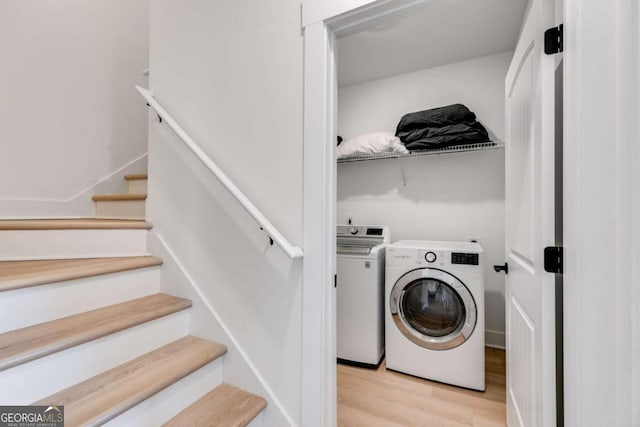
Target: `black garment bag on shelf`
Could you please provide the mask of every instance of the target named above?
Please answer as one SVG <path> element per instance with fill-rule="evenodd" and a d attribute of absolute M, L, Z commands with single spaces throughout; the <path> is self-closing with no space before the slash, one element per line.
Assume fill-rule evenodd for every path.
<path fill-rule="evenodd" d="M 452 105 L 411 113 L 404 115 L 397 126 L 396 135 L 404 144 L 408 150 L 415 151 L 442 148 L 461 145 L 490 142 L 488 132 L 476 119 L 476 115 L 465 106 L 461 104 Z"/>

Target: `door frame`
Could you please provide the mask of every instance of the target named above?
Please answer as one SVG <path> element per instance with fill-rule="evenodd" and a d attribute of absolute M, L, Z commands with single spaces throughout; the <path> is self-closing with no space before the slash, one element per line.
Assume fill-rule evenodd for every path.
<path fill-rule="evenodd" d="M 334 51 L 336 35 L 349 31 L 357 31 L 358 27 L 373 19 L 423 3 L 430 0 L 389 0 L 373 2 L 369 0 L 355 0 L 324 3 L 314 0 L 303 3 L 304 53 L 304 103 L 303 192 L 304 206 L 303 233 L 305 252 L 303 263 L 302 309 L 302 344 L 301 425 L 308 427 L 323 427 L 337 425 L 336 342 L 335 274 L 336 252 L 336 164 L 335 143 L 337 112 L 337 74 Z"/>
<path fill-rule="evenodd" d="M 640 326 L 640 227 L 636 221 L 640 216 L 640 117 L 640 48 L 637 42 L 639 37 L 640 9 L 636 0 L 612 0 L 608 2 L 594 2 L 582 0 L 564 0 L 565 45 L 564 62 L 564 222 L 563 227 L 564 237 L 564 418 L 566 426 L 640 425 Z"/>
<path fill-rule="evenodd" d="M 637 44 L 640 10 L 633 0 L 613 0 L 609 2 L 591 2 L 583 0 L 557 0 L 564 2 L 565 44 L 563 185 L 565 265 L 564 270 L 564 413 L 566 426 L 612 425 L 617 423 L 603 422 L 593 413 L 625 425 L 640 425 L 640 407 L 631 404 L 640 400 L 640 288 L 632 285 L 640 282 L 640 225 L 631 219 L 640 218 L 640 167 L 640 119 L 640 49 Z M 336 425 L 336 408 L 335 251 L 336 162 L 335 152 L 337 80 L 334 54 L 335 34 L 354 30 L 369 20 L 423 3 L 429 0 L 361 0 L 339 1 L 303 0 L 304 51 L 304 243 L 305 251 L 302 293 L 301 424 L 307 427 Z M 601 306 L 603 261 L 609 279 L 615 277 L 614 304 Z M 616 325 L 616 331 L 597 335 L 584 325 L 596 326 L 593 312 L 598 312 L 603 325 Z M 606 173 L 604 184 L 593 180 L 594 166 Z M 611 107 L 603 123 L 601 112 L 595 108 L 599 103 Z M 608 214 L 598 205 L 616 195 Z M 612 141 L 611 155 L 604 155 L 603 141 Z M 617 408 L 613 411 L 594 411 L 594 408 Z M 610 345 L 602 346 L 604 336 Z M 603 215 L 612 221 L 602 222 Z"/>

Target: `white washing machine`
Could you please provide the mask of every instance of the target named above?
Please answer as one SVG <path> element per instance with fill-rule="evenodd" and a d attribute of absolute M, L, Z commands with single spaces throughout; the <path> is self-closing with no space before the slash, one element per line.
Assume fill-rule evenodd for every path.
<path fill-rule="evenodd" d="M 385 310 L 386 314 L 386 368 L 424 378 L 476 390 L 485 391 L 484 306 L 483 249 L 478 243 L 464 242 L 409 241 L 397 241 L 387 247 L 386 260 Z"/>
<path fill-rule="evenodd" d="M 376 367 L 384 354 L 384 291 L 385 269 L 385 249 L 390 240 L 388 227 L 382 226 L 346 226 L 338 225 L 337 229 L 336 302 L 337 356 L 339 361 L 369 367 Z"/>

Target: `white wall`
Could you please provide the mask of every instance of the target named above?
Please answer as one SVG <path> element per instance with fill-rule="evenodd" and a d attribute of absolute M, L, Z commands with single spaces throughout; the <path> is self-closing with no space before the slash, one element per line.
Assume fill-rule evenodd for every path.
<path fill-rule="evenodd" d="M 382 224 L 390 227 L 393 241 L 404 239 L 431 240 L 466 240 L 471 237 L 479 239 L 486 252 L 485 262 L 486 310 L 487 344 L 504 346 L 504 275 L 495 273 L 491 266 L 504 263 L 504 149 L 487 151 L 338 164 L 338 198 L 337 217 L 338 223 L 345 223 L 350 215 L 356 224 Z M 511 52 L 504 53 L 341 88 L 338 95 L 338 133 L 345 138 L 372 131 L 385 130 L 393 132 L 402 115 L 406 113 L 459 102 L 468 106 L 488 130 L 493 139 L 502 141 L 504 137 L 504 79 L 511 57 Z"/>
<path fill-rule="evenodd" d="M 151 0 L 151 89 L 162 105 L 284 235 L 292 244 L 302 246 L 302 37 L 300 29 L 300 3 L 286 1 L 257 1 Z M 164 125 L 158 125 L 153 117 L 150 132 L 148 216 L 154 225 L 154 230 L 173 251 L 202 291 L 204 298 L 218 314 L 273 393 L 270 397 L 258 388 L 249 388 L 269 399 L 264 425 L 286 425 L 286 413 L 295 423 L 300 420 L 301 348 L 301 262 L 291 262 L 276 246 L 269 246 L 267 237 L 211 175 Z M 225 358 L 224 381 L 243 385 L 245 373 L 236 371 L 238 352 Z M 194 325 L 194 331 L 206 329 L 207 325 Z M 282 403 L 283 412 L 274 403 L 274 398 Z"/>
<path fill-rule="evenodd" d="M 50 2 L 35 0 L 0 0 L 0 51 L 3 55 L 0 70 L 0 193 L 0 216 L 91 215 L 91 204 L 72 203 L 81 193 L 142 156 L 146 151 L 146 119 L 145 106 L 133 88 L 133 84 L 146 84 L 139 71 L 148 66 L 148 0 L 121 1 L 115 0 L 62 0 Z"/>

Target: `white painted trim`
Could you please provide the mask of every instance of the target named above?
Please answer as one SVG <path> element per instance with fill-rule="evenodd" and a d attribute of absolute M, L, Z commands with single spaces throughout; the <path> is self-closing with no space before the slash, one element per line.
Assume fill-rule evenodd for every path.
<path fill-rule="evenodd" d="M 317 23 L 305 28 L 304 129 L 304 234 L 305 256 L 303 264 L 302 321 L 302 424 L 306 427 L 323 427 L 336 425 L 337 417 L 335 303 L 335 289 L 333 285 L 335 270 L 335 231 L 336 177 L 335 144 L 336 92 L 337 84 L 333 50 L 333 35 L 325 23 Z"/>
<path fill-rule="evenodd" d="M 626 136 L 629 145 L 626 159 L 627 163 L 628 177 L 620 177 L 630 184 L 629 195 L 628 236 L 630 244 L 628 249 L 627 258 L 630 262 L 629 276 L 630 291 L 628 297 L 630 302 L 629 318 L 631 319 L 630 326 L 630 372 L 619 372 L 629 377 L 630 385 L 629 401 L 631 405 L 630 412 L 630 425 L 640 425 L 640 362 L 640 285 L 640 225 L 637 220 L 640 216 L 640 153 L 640 42 L 640 3 L 636 1 L 629 1 L 627 7 L 619 10 L 619 19 L 627 18 L 627 26 L 623 27 L 627 32 L 622 43 L 618 43 L 619 51 L 619 57 L 628 59 L 629 63 L 627 70 L 619 84 L 626 95 L 626 103 L 618 106 L 628 112 L 626 122 L 631 125 Z"/>
<path fill-rule="evenodd" d="M 640 47 L 640 6 L 637 0 L 617 0 L 614 26 L 616 33 L 616 94 L 616 145 L 617 149 L 616 164 L 617 202 L 616 231 L 617 311 L 616 326 L 617 331 L 616 360 L 616 384 L 619 394 L 616 400 L 617 424 L 622 425 L 640 425 L 640 408 L 638 404 L 640 397 L 640 289 L 640 227 L 637 222 L 640 217 L 640 174 L 638 167 L 640 156 Z"/>
<path fill-rule="evenodd" d="M 504 331 L 497 331 L 493 330 L 485 329 L 485 346 L 488 347 L 500 349 L 505 350 L 506 348 L 506 337 Z"/>
<path fill-rule="evenodd" d="M 228 339 L 235 348 L 260 384 L 268 395 L 268 399 L 276 406 L 278 410 L 291 426 L 296 426 L 298 425 L 281 402 L 265 378 L 264 378 L 247 353 L 214 308 L 210 303 L 199 285 L 188 272 L 179 258 L 163 237 L 158 232 L 153 232 L 154 237 L 166 253 L 171 257 L 171 261 L 176 265 L 181 273 L 206 307 L 208 311 L 213 317 Z"/>
<path fill-rule="evenodd" d="M 636 362 L 632 365 L 631 374 L 631 402 L 640 402 L 640 354 L 640 286 L 636 285 L 640 282 L 640 231 L 640 225 L 636 219 L 631 225 L 630 236 L 631 241 L 630 256 L 633 261 L 630 284 L 637 284 L 632 286 L 631 295 L 632 306 L 631 311 L 632 326 L 631 347 L 631 360 Z M 640 164 L 640 144 L 637 143 L 640 139 L 640 120 L 635 120 L 635 130 L 631 135 L 631 140 L 637 142 L 632 144 L 629 158 L 630 164 L 637 166 L 632 169 L 631 181 L 632 185 L 631 206 L 630 218 L 635 219 L 640 218 L 640 168 L 636 167 Z M 635 90 L 630 93 L 636 103 L 630 114 L 635 115 L 636 119 L 640 117 L 640 43 L 636 43 L 640 38 L 640 5 L 635 1 L 635 9 L 631 13 L 634 33 L 631 40 L 635 42 L 635 56 L 634 65 L 631 71 L 635 79 Z M 632 406 L 631 425 L 640 425 L 640 405 L 636 404 Z"/>
<path fill-rule="evenodd" d="M 147 103 L 169 126 L 173 131 L 206 168 L 210 171 L 227 190 L 266 233 L 291 259 L 299 259 L 303 257 L 303 252 L 302 248 L 292 245 L 252 202 L 200 147 L 159 103 L 154 96 L 152 92 L 139 86 L 135 86 L 137 90 Z"/>
<path fill-rule="evenodd" d="M 91 198 L 92 194 L 107 193 L 115 193 L 124 192 L 125 186 L 124 175 L 134 173 L 139 173 L 147 170 L 147 154 L 145 153 L 135 159 L 104 178 L 99 182 L 80 191 L 69 199 L 53 200 L 32 200 L 25 198 L 18 200 L 7 198 L 0 200 L 0 216 L 4 219 L 21 219 L 62 218 L 85 218 L 94 216 L 94 203 Z"/>
<path fill-rule="evenodd" d="M 145 152 L 116 170 L 100 179 L 96 182 L 77 192 L 71 196 L 66 198 L 35 198 L 23 197 L 25 198 L 17 197 L 0 197 L 0 201 L 33 202 L 45 202 L 68 203 L 73 201 L 81 197 L 89 197 L 89 195 L 95 194 L 95 188 L 113 178 L 122 179 L 124 175 L 120 176 L 124 170 L 147 157 L 148 153 Z"/>
<path fill-rule="evenodd" d="M 564 422 L 567 427 L 577 426 L 576 419 L 579 409 L 576 391 L 579 386 L 578 381 L 579 359 L 572 360 L 577 347 L 577 339 L 573 334 L 573 316 L 577 315 L 579 310 L 578 301 L 569 301 L 571 281 L 575 281 L 577 270 L 574 253 L 571 249 L 575 235 L 580 228 L 580 217 L 575 215 L 578 210 L 575 202 L 577 163 L 570 158 L 578 157 L 580 145 L 576 143 L 576 135 L 579 129 L 578 119 L 580 107 L 578 84 L 580 80 L 580 69 L 577 65 L 579 52 L 575 48 L 576 22 L 579 9 L 577 0 L 565 0 L 564 21 L 564 86 L 563 145 L 563 197 L 563 242 L 564 246 L 563 255 L 563 267 L 564 271 L 563 286 L 563 333 L 564 413 Z M 567 223 L 566 218 L 572 218 L 571 225 Z"/>
<path fill-rule="evenodd" d="M 616 408 L 616 418 L 624 425 L 638 425 L 640 421 L 640 406 L 634 404 L 631 415 L 627 404 L 589 401 L 584 392 L 602 386 L 602 370 L 586 370 L 600 354 L 587 349 L 586 342 L 600 339 L 585 328 L 580 319 L 592 319 L 597 309 L 583 294 L 584 286 L 602 286 L 585 280 L 586 264 L 593 261 L 587 252 L 599 238 L 603 249 L 611 236 L 601 236 L 603 230 L 587 229 L 584 217 L 584 203 L 594 201 L 587 188 L 588 165 L 584 160 L 583 109 L 597 100 L 586 93 L 599 90 L 597 83 L 583 88 L 583 73 L 594 71 L 584 67 L 581 49 L 589 43 L 608 53 L 615 44 L 609 40 L 627 16 L 622 6 L 627 6 L 634 0 L 618 0 L 613 4 L 575 0 L 564 0 L 565 30 L 564 200 L 565 234 L 565 331 L 564 335 L 565 357 L 565 426 L 586 426 L 595 421 L 589 414 L 600 414 L 608 408 Z M 331 193 L 333 183 L 321 184 L 330 168 L 324 163 L 326 151 L 316 145 L 334 146 L 327 118 L 333 111 L 324 74 L 329 69 L 328 44 L 331 32 L 326 23 L 331 22 L 335 28 L 348 28 L 347 24 L 334 21 L 334 14 L 349 13 L 347 6 L 355 4 L 363 9 L 374 8 L 392 1 L 325 2 L 308 0 L 304 2 L 305 50 L 305 225 L 305 242 L 307 249 L 305 264 L 303 311 L 303 334 L 310 334 L 318 341 L 328 336 L 322 319 L 332 315 L 330 300 L 320 298 L 328 276 L 332 273 L 331 251 L 321 245 L 331 244 L 326 235 L 323 239 L 316 230 L 328 227 L 332 220 L 310 210 L 322 205 L 328 213 L 335 198 Z M 622 302 L 621 295 L 628 295 L 632 301 L 629 311 L 632 321 L 621 324 L 622 318 L 618 315 L 616 325 L 629 331 L 631 358 L 621 357 L 619 351 L 629 351 L 629 343 L 618 342 L 619 349 L 605 349 L 615 354 L 616 363 L 626 362 L 628 370 L 610 367 L 612 361 L 601 360 L 601 367 L 620 380 L 622 372 L 631 373 L 630 388 L 616 390 L 619 397 L 627 396 L 633 403 L 640 400 L 640 296 L 638 284 L 640 280 L 640 226 L 632 220 L 627 229 L 617 228 L 617 236 L 630 235 L 630 250 L 625 255 L 630 261 L 627 274 L 632 280 L 620 282 L 623 265 L 603 267 L 616 275 L 615 289 L 617 302 Z M 630 204 L 620 203 L 615 208 L 629 211 L 621 217 L 640 218 L 640 170 L 636 167 L 640 162 L 638 119 L 640 113 L 636 102 L 634 114 L 637 120 L 628 120 L 623 126 L 635 126 L 627 158 L 618 156 L 618 160 L 634 161 L 629 175 L 618 174 L 616 184 L 626 189 L 631 197 Z M 333 379 L 329 376 L 323 379 L 315 378 L 303 380 L 303 420 L 320 413 L 329 420 L 332 408 L 320 403 L 322 398 L 329 399 L 327 389 Z M 318 344 L 303 340 L 303 369 L 307 372 L 326 367 L 329 355 L 326 350 L 315 357 L 308 355 Z M 599 30 L 585 28 L 585 18 L 600 17 L 593 7 L 601 7 L 620 11 L 616 21 L 599 22 Z M 602 82 L 616 81 L 615 67 L 622 65 L 603 62 L 610 70 L 601 72 Z M 614 149 L 615 130 L 606 141 L 598 141 L 601 150 Z M 640 14 L 636 3 L 632 27 L 637 32 Z M 615 399 L 616 394 L 606 388 L 600 391 Z M 632 56 L 637 72 L 639 52 Z M 578 237 L 590 235 L 590 246 Z M 632 189 L 623 185 L 631 177 Z M 319 249 L 310 255 L 310 248 L 317 245 Z M 319 154 L 320 158 L 312 158 L 311 153 Z M 636 86 L 636 100 L 640 97 Z M 591 348 L 599 348 L 594 342 Z"/>
<path fill-rule="evenodd" d="M 307 0 L 303 2 L 303 28 L 316 23 L 323 22 L 328 23 L 337 34 L 338 30 L 333 24 L 332 19 L 336 17 L 343 18 L 349 18 L 356 15 L 356 20 L 369 19 L 372 15 L 380 16 L 389 12 L 393 12 L 404 9 L 430 0 Z"/>
<path fill-rule="evenodd" d="M 381 18 L 385 19 L 397 14 L 401 13 L 405 14 L 410 12 L 412 8 L 420 7 L 431 0 L 385 0 L 381 2 L 375 2 L 354 10 L 345 13 L 333 18 L 326 20 L 332 30 L 337 36 L 342 37 L 358 33 L 367 28 L 372 22 Z"/>
<path fill-rule="evenodd" d="M 637 166 L 640 160 L 639 125 L 640 109 L 638 27 L 640 19 L 637 0 L 616 0 L 604 3 L 575 0 L 565 0 L 565 79 L 564 226 L 565 240 L 564 313 L 565 426 L 572 427 L 611 425 L 640 425 L 640 316 L 640 263 L 639 259 L 640 237 L 637 220 L 640 214 L 640 173 Z"/>
<path fill-rule="evenodd" d="M 334 49 L 336 32 L 346 33 L 368 21 L 399 12 L 405 13 L 407 9 L 429 0 L 385 0 L 376 2 L 355 0 L 349 3 L 371 4 L 360 9 L 346 8 L 347 2 L 337 4 L 336 15 L 323 15 L 322 20 L 305 24 L 304 117 L 304 235 L 305 256 L 303 264 L 302 337 L 302 424 L 306 427 L 324 427 L 337 425 L 335 290 L 333 286 L 335 270 L 336 180 L 336 160 L 335 147 L 337 111 L 337 74 Z"/>

